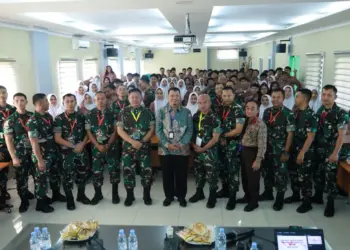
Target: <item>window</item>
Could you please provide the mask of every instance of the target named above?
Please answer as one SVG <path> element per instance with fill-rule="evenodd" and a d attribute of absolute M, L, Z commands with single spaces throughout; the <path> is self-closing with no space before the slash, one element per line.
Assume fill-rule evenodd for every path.
<path fill-rule="evenodd" d="M 350 55 L 350 51 L 341 51 L 333 53 L 335 54 L 334 80 L 334 84 L 338 90 L 337 97 L 336 101 L 338 105 L 348 111 L 350 108 Z"/>
<path fill-rule="evenodd" d="M 132 74 L 136 73 L 136 63 L 135 59 L 124 59 L 124 75 L 129 74 L 127 73 L 132 73 Z"/>
<path fill-rule="evenodd" d="M 75 94 L 78 88 L 78 73 L 77 69 L 78 61 L 75 59 L 61 59 L 58 63 L 58 74 L 59 86 L 60 96 L 61 96 L 67 93 L 71 93 Z"/>
<path fill-rule="evenodd" d="M 235 60 L 239 58 L 239 54 L 237 49 L 232 49 L 228 50 L 217 50 L 217 59 L 220 60 Z"/>
<path fill-rule="evenodd" d="M 324 59 L 324 53 L 309 53 L 307 54 L 306 55 L 306 70 L 304 83 L 306 88 L 307 88 L 311 90 L 315 89 L 319 92 L 321 90 L 323 82 Z"/>
<path fill-rule="evenodd" d="M 108 65 L 112 67 L 113 70 L 117 76 L 117 78 L 120 78 L 121 76 L 120 67 L 119 62 L 117 57 L 108 57 Z"/>
<path fill-rule="evenodd" d="M 83 80 L 86 80 L 90 78 L 91 77 L 95 77 L 98 73 L 98 69 L 97 71 L 98 65 L 98 60 L 95 58 L 91 59 L 87 59 L 83 61 Z"/>
<path fill-rule="evenodd" d="M 13 95 L 17 92 L 17 89 L 16 76 L 14 68 L 15 60 L 7 59 L 0 59 L 0 83 L 4 85 L 6 87 L 8 94 L 8 99 L 12 100 Z"/>

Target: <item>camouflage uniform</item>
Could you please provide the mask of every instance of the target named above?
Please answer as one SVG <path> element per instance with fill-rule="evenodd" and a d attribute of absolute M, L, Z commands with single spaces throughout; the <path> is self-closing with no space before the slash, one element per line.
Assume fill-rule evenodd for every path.
<path fill-rule="evenodd" d="M 146 108 L 150 108 L 150 105 L 153 101 L 154 103 L 155 97 L 155 90 L 151 88 L 149 88 L 149 89 L 145 91 L 144 95 L 143 102 Z"/>
<path fill-rule="evenodd" d="M 336 172 L 338 163 L 329 163 L 328 158 L 332 153 L 336 144 L 336 141 L 338 137 L 338 129 L 345 129 L 349 119 L 349 115 L 345 111 L 335 104 L 331 109 L 327 109 L 323 106 L 319 109 L 316 115 L 319 120 L 319 124 L 316 136 L 315 144 L 316 148 L 315 157 L 315 173 L 314 177 L 315 189 L 323 193 L 325 188 L 327 195 L 334 198 L 338 192 L 336 185 Z"/>
<path fill-rule="evenodd" d="M 213 102 L 214 104 L 216 97 L 215 87 L 213 86 L 211 87 L 209 87 L 208 91 L 207 89 L 207 93 L 209 96 L 212 104 Z"/>
<path fill-rule="evenodd" d="M 111 184 L 118 184 L 120 181 L 120 171 L 119 162 L 114 156 L 118 154 L 115 142 L 112 146 L 111 144 L 107 153 L 101 153 L 92 143 L 93 171 L 94 175 L 93 179 L 93 183 L 95 187 L 99 187 L 103 185 L 104 175 L 103 177 L 104 166 L 107 165 L 109 171 Z M 85 124 L 85 129 L 90 130 L 96 139 L 98 143 L 102 145 L 106 145 L 111 137 L 115 130 L 116 122 L 115 115 L 111 109 L 106 109 L 102 112 L 96 108 L 95 108 L 87 114 Z M 101 120 L 104 119 L 100 127 L 99 125 L 99 116 Z"/>
<path fill-rule="evenodd" d="M 124 177 L 124 185 L 127 190 L 133 189 L 135 186 L 135 173 L 136 161 L 139 161 L 140 165 L 141 173 L 141 182 L 143 187 L 150 187 L 152 182 L 151 152 L 151 146 L 150 142 L 144 143 L 138 151 L 134 148 L 127 142 L 123 140 L 123 149 L 121 163 L 123 169 Z M 135 108 L 129 106 L 122 110 L 118 119 L 118 127 L 123 128 L 126 133 L 134 140 L 141 141 L 148 132 L 150 130 L 151 126 L 155 124 L 155 118 L 153 113 L 147 108 L 143 107 Z"/>
<path fill-rule="evenodd" d="M 262 167 L 262 174 L 264 178 L 265 190 L 272 190 L 274 183 L 277 191 L 278 192 L 285 192 L 287 188 L 288 172 L 287 163 L 282 163 L 280 159 L 283 152 L 287 140 L 288 132 L 295 132 L 295 122 L 294 115 L 291 110 L 283 106 L 279 108 L 273 107 L 266 109 L 263 116 L 263 120 L 267 127 L 267 149 L 264 161 Z"/>
<path fill-rule="evenodd" d="M 219 158 L 221 161 L 220 177 L 222 180 L 223 184 L 228 184 L 230 192 L 238 192 L 239 188 L 239 173 L 240 169 L 239 146 L 239 140 L 240 134 L 233 137 L 224 137 L 224 134 L 229 132 L 236 128 L 236 124 L 245 124 L 245 115 L 242 109 L 242 107 L 234 102 L 230 107 L 222 106 L 220 110 L 220 115 L 222 115 L 222 135 L 220 139 L 219 154 Z M 221 145 L 224 140 L 225 145 Z"/>
<path fill-rule="evenodd" d="M 33 164 L 31 159 L 32 151 L 31 145 L 29 140 L 28 135 L 26 124 L 28 120 L 34 113 L 27 111 L 25 114 L 20 114 L 17 112 L 13 113 L 4 123 L 4 134 L 9 135 L 13 137 L 13 144 L 15 149 L 15 153 L 18 158 L 21 162 L 20 166 L 14 168 L 16 177 L 17 185 L 17 190 L 18 194 L 22 199 L 26 196 L 28 188 L 28 175 L 33 172 Z"/>
<path fill-rule="evenodd" d="M 84 149 L 81 153 L 75 153 L 73 149 L 61 145 L 59 151 L 62 156 L 62 164 L 63 186 L 65 191 L 73 190 L 73 180 L 75 179 L 77 186 L 85 186 L 86 182 L 88 167 L 88 162 L 87 153 Z M 59 133 L 63 139 L 70 142 L 74 145 L 81 143 L 84 139 L 86 135 L 85 128 L 85 115 L 75 112 L 71 114 L 62 113 L 55 118 L 54 127 L 54 133 Z"/>
<path fill-rule="evenodd" d="M 314 154 L 314 148 L 312 144 L 309 149 L 304 156 L 304 161 L 302 165 L 298 165 L 296 161 L 301 149 L 302 149 L 307 138 L 307 133 L 316 133 L 318 124 L 316 116 L 311 108 L 308 107 L 304 110 L 300 110 L 296 112 L 295 119 L 295 133 L 293 139 L 293 143 L 290 162 L 289 167 L 289 173 L 291 181 L 291 185 L 293 193 L 300 194 L 300 189 L 303 195 L 301 196 L 310 198 L 312 194 L 312 183 L 311 179 L 312 167 L 312 162 Z"/>
<path fill-rule="evenodd" d="M 0 162 L 7 162 L 11 161 L 11 158 L 9 153 L 7 149 L 3 131 L 3 126 L 6 119 L 12 114 L 16 111 L 16 108 L 8 104 L 7 104 L 5 108 L 1 108 L 0 111 L 0 153 L 3 154 L 3 158 Z M 7 179 L 8 171 L 8 167 L 6 168 L 0 169 L 0 189 L 4 191 L 5 192 L 6 191 L 7 183 L 8 177 Z"/>
<path fill-rule="evenodd" d="M 216 95 L 216 97 L 212 103 L 211 109 L 212 109 L 215 114 L 219 115 L 220 109 L 222 105 L 222 99 L 221 97 L 217 97 Z"/>
<path fill-rule="evenodd" d="M 32 156 L 32 160 L 35 165 L 36 170 L 35 177 L 35 193 L 38 200 L 43 199 L 46 195 L 48 188 L 47 180 L 49 177 L 50 185 L 52 190 L 59 190 L 60 185 L 60 181 L 59 168 L 57 163 L 58 161 L 56 143 L 55 145 L 53 130 L 53 119 L 51 115 L 47 113 L 43 114 L 38 113 L 34 112 L 33 116 L 31 116 L 27 123 L 28 130 L 28 134 L 30 138 L 37 138 L 38 140 L 41 155 L 46 165 L 46 170 L 42 171 L 38 171 L 38 161 L 33 152 Z"/>
<path fill-rule="evenodd" d="M 203 189 L 206 181 L 208 182 L 210 191 L 211 190 L 217 191 L 218 173 L 219 172 L 218 165 L 218 146 L 214 145 L 213 147 L 206 151 L 202 153 L 195 153 L 194 160 L 194 167 L 195 171 L 196 183 L 197 188 Z M 200 122 L 200 112 L 196 113 L 193 118 L 194 131 L 193 136 L 193 143 L 196 143 L 196 138 L 199 137 L 202 139 L 202 143 L 201 147 L 204 147 L 212 138 L 214 133 L 221 133 L 221 122 L 217 115 L 210 110 L 209 113 L 204 116 Z"/>

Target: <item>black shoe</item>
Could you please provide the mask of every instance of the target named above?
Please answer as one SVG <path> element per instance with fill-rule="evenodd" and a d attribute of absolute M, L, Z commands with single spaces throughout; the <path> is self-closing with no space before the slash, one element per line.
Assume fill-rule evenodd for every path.
<path fill-rule="evenodd" d="M 93 198 L 90 203 L 92 205 L 97 205 L 103 198 L 102 192 L 101 190 L 101 186 L 97 187 L 96 185 L 94 188 L 95 189 L 95 193 Z"/>
<path fill-rule="evenodd" d="M 226 207 L 227 210 L 234 210 L 236 206 L 236 192 L 233 192 L 230 196 L 227 204 Z"/>
<path fill-rule="evenodd" d="M 217 201 L 216 196 L 216 190 L 210 190 L 210 192 L 208 200 L 206 206 L 208 208 L 214 208 L 216 204 Z"/>
<path fill-rule="evenodd" d="M 286 204 L 290 204 L 296 202 L 300 202 L 301 200 L 300 195 L 296 193 L 293 193 L 293 195 L 284 199 L 284 203 Z"/>
<path fill-rule="evenodd" d="M 127 191 L 127 195 L 126 199 L 124 203 L 124 205 L 128 207 L 132 205 L 134 200 L 135 200 L 134 195 L 133 189 L 128 189 Z"/>
<path fill-rule="evenodd" d="M 314 196 L 311 197 L 311 202 L 315 204 L 324 204 L 323 197 L 323 192 L 319 190 L 316 190 Z"/>
<path fill-rule="evenodd" d="M 185 199 L 183 198 L 179 198 L 178 201 L 179 201 L 179 205 L 182 207 L 186 207 L 187 205 L 187 203 Z"/>
<path fill-rule="evenodd" d="M 219 198 L 228 198 L 229 196 L 229 189 L 227 184 L 223 184 L 222 189 L 216 193 L 216 197 Z"/>
<path fill-rule="evenodd" d="M 304 200 L 300 206 L 298 207 L 296 211 L 299 213 L 305 213 L 311 210 L 312 210 L 312 206 L 310 201 L 305 200 L 305 197 Z"/>
<path fill-rule="evenodd" d="M 33 200 L 35 197 L 33 193 L 32 193 L 28 190 L 27 189 L 26 195 L 29 200 Z"/>
<path fill-rule="evenodd" d="M 29 202 L 27 197 L 23 197 L 22 199 L 21 197 L 21 203 L 19 207 L 19 213 L 23 213 L 27 211 L 29 206 Z"/>
<path fill-rule="evenodd" d="M 243 195 L 245 196 L 236 200 L 238 201 L 235 201 L 239 204 L 246 204 L 250 201 L 249 200 L 247 195 Z"/>
<path fill-rule="evenodd" d="M 144 204 L 147 205 L 152 205 L 152 200 L 150 194 L 150 187 L 144 187 L 143 196 Z"/>
<path fill-rule="evenodd" d="M 249 203 L 244 207 L 244 211 L 246 212 L 250 212 L 254 210 L 260 206 L 256 203 L 252 204 L 254 203 Z"/>
<path fill-rule="evenodd" d="M 47 201 L 44 199 L 39 199 L 38 201 L 37 199 L 36 211 L 40 211 L 44 213 L 50 213 L 54 211 L 54 208 L 48 205 Z"/>
<path fill-rule="evenodd" d="M 49 206 L 50 205 L 53 203 L 53 202 L 51 198 L 49 198 L 46 194 L 43 198 Z"/>
<path fill-rule="evenodd" d="M 326 207 L 324 211 L 324 216 L 327 217 L 333 217 L 335 213 L 334 200 L 334 198 L 330 197 L 328 197 L 328 199 Z"/>
<path fill-rule="evenodd" d="M 79 187 L 78 190 L 77 197 L 76 201 L 77 201 L 86 205 L 90 204 L 91 203 L 90 199 L 86 197 L 85 192 L 85 186 L 81 186 L 83 187 Z"/>
<path fill-rule="evenodd" d="M 283 209 L 284 201 L 284 192 L 278 192 L 276 196 L 276 198 L 275 202 L 273 206 L 273 209 L 276 211 L 281 211 Z"/>
<path fill-rule="evenodd" d="M 204 193 L 202 188 L 197 188 L 196 192 L 191 198 L 190 196 L 189 202 L 194 203 L 195 203 L 201 200 L 205 199 Z"/>
<path fill-rule="evenodd" d="M 5 190 L 4 195 L 5 193 L 5 198 L 6 200 L 10 200 L 11 198 L 11 197 L 7 190 Z"/>
<path fill-rule="evenodd" d="M 174 201 L 173 197 L 172 199 L 170 198 L 166 198 L 163 202 L 163 206 L 167 207 L 168 206 Z"/>
<path fill-rule="evenodd" d="M 265 190 L 259 197 L 259 201 L 273 201 L 274 199 L 273 192 L 274 191 L 270 190 L 265 189 Z"/>
<path fill-rule="evenodd" d="M 53 190 L 52 201 L 53 202 L 66 202 L 67 200 L 66 196 L 62 195 L 59 190 Z"/>
<path fill-rule="evenodd" d="M 113 204 L 117 204 L 120 203 L 120 198 L 118 192 L 118 184 L 116 183 L 114 184 L 112 184 L 112 202 Z"/>

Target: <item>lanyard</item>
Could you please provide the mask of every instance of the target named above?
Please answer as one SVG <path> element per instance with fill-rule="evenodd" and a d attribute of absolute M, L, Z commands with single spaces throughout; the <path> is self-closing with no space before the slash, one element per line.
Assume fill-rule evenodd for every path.
<path fill-rule="evenodd" d="M 324 122 L 326 117 L 327 117 L 328 113 L 328 112 L 323 111 L 320 118 L 319 125 L 323 125 Z"/>
<path fill-rule="evenodd" d="M 120 100 L 115 101 L 117 102 L 119 107 L 123 110 L 125 106 L 125 102 L 122 106 L 119 101 Z"/>
<path fill-rule="evenodd" d="M 223 121 L 226 121 L 227 118 L 230 113 L 231 110 L 230 107 L 226 113 L 224 108 L 223 112 L 223 116 L 222 114 Z"/>
<path fill-rule="evenodd" d="M 28 120 L 27 120 L 24 122 L 20 117 L 19 120 L 21 124 L 24 129 L 24 130 L 28 132 L 29 130 L 29 129 L 26 125 L 26 124 Z"/>
<path fill-rule="evenodd" d="M 221 99 L 216 98 L 217 103 L 220 105 L 222 105 L 222 101 L 219 100 Z"/>
<path fill-rule="evenodd" d="M 200 115 L 198 126 L 198 129 L 200 132 L 201 128 L 201 124 L 204 119 L 205 119 L 206 115 L 203 116 L 202 112 Z"/>
<path fill-rule="evenodd" d="M 134 119 L 136 123 L 137 123 L 139 119 L 142 112 L 139 112 L 136 116 L 133 111 L 131 112 Z"/>
<path fill-rule="evenodd" d="M 70 137 L 72 134 L 77 121 L 76 120 L 75 118 L 73 122 L 69 119 L 69 118 L 67 114 L 65 112 L 65 116 L 68 121 L 69 121 L 70 127 Z"/>
<path fill-rule="evenodd" d="M 270 113 L 269 123 L 271 124 L 275 122 L 278 116 L 281 112 L 282 111 L 278 111 L 276 115 L 274 117 L 272 114 L 272 109 Z"/>
<path fill-rule="evenodd" d="M 51 125 L 51 123 L 50 119 L 45 119 L 43 116 L 42 119 L 46 124 Z"/>
<path fill-rule="evenodd" d="M 98 126 L 101 127 L 103 123 L 105 118 L 103 114 L 101 119 L 99 112 L 97 112 Z"/>
<path fill-rule="evenodd" d="M 10 114 L 10 110 L 7 110 L 6 114 L 5 111 L 1 110 L 3 111 L 1 111 L 5 119 L 7 119 L 8 118 Z"/>
<path fill-rule="evenodd" d="M 175 119 L 176 113 L 173 117 L 171 111 L 172 110 L 169 110 L 169 114 L 171 123 L 171 129 L 173 129 L 173 122 Z"/>

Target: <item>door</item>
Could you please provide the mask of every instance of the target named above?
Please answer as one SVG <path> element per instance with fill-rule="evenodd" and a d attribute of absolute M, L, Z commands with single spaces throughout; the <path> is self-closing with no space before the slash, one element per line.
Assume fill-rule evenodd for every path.
<path fill-rule="evenodd" d="M 297 72 L 296 78 L 299 79 L 300 73 L 300 56 L 294 56 L 294 55 L 289 57 L 289 67 L 291 67 L 291 76 L 294 76 L 294 71 L 296 68 Z"/>

